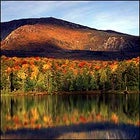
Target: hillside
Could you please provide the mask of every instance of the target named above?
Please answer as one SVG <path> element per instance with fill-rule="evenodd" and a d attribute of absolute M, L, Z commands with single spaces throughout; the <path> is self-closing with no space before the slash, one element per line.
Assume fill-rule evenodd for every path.
<path fill-rule="evenodd" d="M 68 22 L 63 20 L 52 18 L 43 18 L 39 19 L 26 19 L 18 20 L 2 23 L 1 24 L 1 50 L 2 54 L 9 55 L 9 56 L 13 55 L 22 56 L 45 56 L 50 57 L 52 56 L 62 58 L 60 57 L 73 58 L 77 58 L 81 59 L 85 57 L 87 59 L 125 59 L 138 56 L 139 48 L 139 37 L 134 36 L 116 32 L 108 30 L 108 31 L 97 30 L 84 26 Z"/>

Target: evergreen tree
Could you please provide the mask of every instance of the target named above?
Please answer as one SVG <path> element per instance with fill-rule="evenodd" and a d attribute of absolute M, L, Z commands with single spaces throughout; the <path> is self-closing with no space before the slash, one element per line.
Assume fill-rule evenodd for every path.
<path fill-rule="evenodd" d="M 136 66 L 132 61 L 127 67 L 125 73 L 126 71 L 125 75 L 126 75 L 125 79 L 126 77 L 125 81 L 126 79 L 126 86 L 131 90 L 136 90 L 137 89 L 138 91 L 139 87 L 139 70 L 137 66 L 136 68 Z"/>
<path fill-rule="evenodd" d="M 114 74 L 112 77 L 115 83 L 114 84 L 114 89 L 117 90 L 125 90 L 126 86 L 125 88 L 125 80 L 124 76 L 125 78 L 125 73 L 127 65 L 128 64 L 124 61 L 121 62 L 120 61 L 116 70 L 115 70 L 113 74 Z"/>
<path fill-rule="evenodd" d="M 78 91 L 83 89 L 83 79 L 81 74 L 77 75 L 75 82 L 75 89 Z"/>
<path fill-rule="evenodd" d="M 101 69 L 100 72 L 100 84 L 103 90 L 105 90 L 105 84 L 107 81 L 107 74 L 105 69 Z"/>
<path fill-rule="evenodd" d="M 110 90 L 112 87 L 111 82 L 111 78 L 112 76 L 110 67 L 107 67 L 105 68 L 106 70 L 107 79 L 105 83 L 105 88 L 106 90 Z"/>
<path fill-rule="evenodd" d="M 90 80 L 91 78 L 88 70 L 86 69 L 84 69 L 84 71 L 82 75 L 83 83 L 83 90 L 84 90 L 88 91 L 90 87 Z"/>
<path fill-rule="evenodd" d="M 90 82 L 89 81 L 90 89 L 91 90 L 97 90 L 98 88 L 97 82 L 94 75 L 91 75 Z"/>

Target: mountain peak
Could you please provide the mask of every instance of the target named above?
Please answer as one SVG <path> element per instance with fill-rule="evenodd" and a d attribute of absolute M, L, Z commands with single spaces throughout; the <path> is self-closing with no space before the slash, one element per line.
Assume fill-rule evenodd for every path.
<path fill-rule="evenodd" d="M 54 25 L 63 27 L 78 29 L 93 29 L 91 28 L 86 26 L 78 25 L 80 24 L 71 23 L 71 22 L 60 19 L 59 19 L 52 17 L 46 17 L 48 18 L 43 17 L 41 18 L 34 18 L 22 19 L 14 20 L 7 22 L 2 22 L 1 25 L 1 40 L 2 40 L 9 34 L 14 30 L 22 26 L 27 25 L 43 24 L 48 25 Z"/>
<path fill-rule="evenodd" d="M 9 50 L 7 51 L 14 50 L 25 52 L 27 51 L 39 53 L 38 52 L 42 53 L 66 51 L 73 51 L 77 50 L 86 51 L 97 51 L 116 52 L 123 53 L 129 52 L 134 53 L 139 52 L 139 37 L 129 35 L 120 33 L 115 31 L 108 30 L 106 31 L 98 30 L 84 26 L 59 19 L 53 17 L 50 17 L 46 18 L 40 18 L 24 19 L 11 21 L 9 22 L 1 23 L 1 28 L 2 50 Z M 111 52 L 110 55 L 112 55 Z"/>

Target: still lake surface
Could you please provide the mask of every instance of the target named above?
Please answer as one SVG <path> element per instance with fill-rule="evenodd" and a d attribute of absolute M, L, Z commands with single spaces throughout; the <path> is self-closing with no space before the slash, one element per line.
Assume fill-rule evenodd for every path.
<path fill-rule="evenodd" d="M 54 126 L 61 125 L 68 125 L 83 122 L 92 122 L 103 121 L 108 120 L 106 121 L 111 121 L 112 114 L 115 114 L 117 118 L 117 123 L 130 123 L 135 124 L 139 119 L 139 94 L 130 94 L 126 95 L 120 94 L 94 94 L 90 95 L 76 94 L 70 95 L 60 95 L 26 96 L 10 96 L 2 97 L 0 102 L 1 106 L 1 131 L 5 131 L 13 129 L 28 128 L 41 128 Z"/>

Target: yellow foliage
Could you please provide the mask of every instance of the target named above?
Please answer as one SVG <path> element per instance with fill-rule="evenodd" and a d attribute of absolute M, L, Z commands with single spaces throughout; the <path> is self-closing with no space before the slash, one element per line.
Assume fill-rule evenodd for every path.
<path fill-rule="evenodd" d="M 33 80 L 35 78 L 36 80 L 36 73 L 34 72 L 31 73 L 31 78 L 29 78 Z"/>
<path fill-rule="evenodd" d="M 51 117 L 45 116 L 44 115 L 43 120 L 46 124 L 47 123 L 49 122 L 50 118 Z"/>
<path fill-rule="evenodd" d="M 79 115 L 79 113 L 77 109 L 74 109 L 73 114 L 73 116 L 78 117 Z"/>
<path fill-rule="evenodd" d="M 17 76 L 22 79 L 26 79 L 27 75 L 24 71 L 18 71 Z"/>
<path fill-rule="evenodd" d="M 67 118 L 66 123 L 67 126 L 68 124 L 69 126 L 70 122 Z"/>
<path fill-rule="evenodd" d="M 52 123 L 52 118 L 49 116 L 44 115 L 43 118 L 43 120 L 46 124 L 51 125 Z"/>
<path fill-rule="evenodd" d="M 49 64 L 44 64 L 43 67 L 44 70 L 47 70 L 51 68 L 51 65 Z"/>
<path fill-rule="evenodd" d="M 32 120 L 37 121 L 39 119 L 39 115 L 36 108 L 33 108 L 32 110 L 31 108 Z"/>
<path fill-rule="evenodd" d="M 31 79 L 34 79 L 35 77 L 35 80 L 39 72 L 38 67 L 34 65 L 31 66 L 32 71 L 31 75 Z"/>
<path fill-rule="evenodd" d="M 68 61 L 70 60 L 66 59 L 66 65 L 70 62 Z"/>

